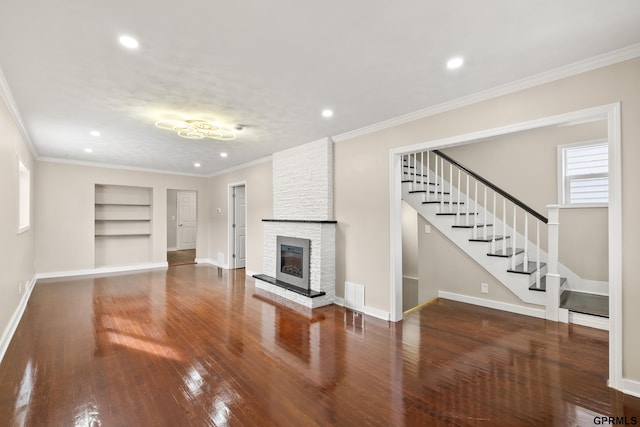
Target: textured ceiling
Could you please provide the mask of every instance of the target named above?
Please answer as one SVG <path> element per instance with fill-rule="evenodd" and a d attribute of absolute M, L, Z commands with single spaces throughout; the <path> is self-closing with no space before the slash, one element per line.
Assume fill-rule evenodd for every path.
<path fill-rule="evenodd" d="M 290 0 L 217 2 L 209 0 L 157 1 L 128 1 L 66 0 L 61 2 L 9 0 L 3 3 L 0 18 L 0 65 L 38 156 L 205 175 L 266 156 L 274 152 L 324 137 L 335 135 L 458 98 L 640 42 L 640 2 L 636 0 L 554 0 L 416 1 L 394 2 L 375 0 L 304 2 Z M 179 117 L 212 119 L 232 126 L 247 125 L 235 141 L 226 142 L 210 140 L 191 141 L 154 127 L 156 120 Z M 130 34 L 140 41 L 140 49 L 131 52 L 117 43 L 120 34 Z M 443 64 L 453 55 L 463 55 L 467 61 L 462 69 L 450 73 Z M 332 108 L 336 114 L 328 120 L 320 115 L 323 109 Z M 101 131 L 101 137 L 89 136 L 91 130 Z M 223 150 L 230 155 L 225 160 L 218 155 Z M 202 168 L 194 169 L 193 162 L 201 162 Z"/>

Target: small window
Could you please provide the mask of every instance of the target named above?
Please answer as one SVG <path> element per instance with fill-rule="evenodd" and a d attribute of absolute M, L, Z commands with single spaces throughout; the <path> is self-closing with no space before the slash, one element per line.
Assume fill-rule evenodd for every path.
<path fill-rule="evenodd" d="M 18 207 L 18 217 L 19 221 L 18 228 L 18 234 L 28 230 L 30 226 L 30 174 L 29 170 L 19 158 L 18 160 L 18 170 L 19 174 L 18 185 L 19 200 Z"/>
<path fill-rule="evenodd" d="M 608 202 L 608 144 L 606 140 L 598 140 L 589 142 L 559 146 L 558 150 L 559 166 L 559 204 L 567 206 L 606 206 Z"/>

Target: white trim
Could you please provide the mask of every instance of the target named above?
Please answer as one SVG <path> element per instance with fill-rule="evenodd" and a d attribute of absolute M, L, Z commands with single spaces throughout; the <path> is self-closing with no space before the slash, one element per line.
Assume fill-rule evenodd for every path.
<path fill-rule="evenodd" d="M 63 159 L 48 157 L 39 157 L 35 160 L 50 163 L 70 164 L 71 165 L 82 166 L 111 169 L 132 171 L 153 173 L 167 175 L 185 176 L 206 179 L 208 175 L 187 173 L 140 167 L 127 166 L 114 164 L 83 161 L 67 159 Z"/>
<path fill-rule="evenodd" d="M 177 251 L 180 250 L 176 247 L 171 247 L 169 248 L 168 246 L 167 251 L 167 252 L 172 251 Z"/>
<path fill-rule="evenodd" d="M 390 321 L 390 313 L 386 311 L 371 307 L 365 306 L 364 309 L 364 314 L 386 321 Z M 334 295 L 334 304 L 345 308 L 345 302 L 343 298 Z"/>
<path fill-rule="evenodd" d="M 228 264 L 218 264 L 217 261 L 209 258 L 196 258 L 195 261 L 198 264 L 206 264 L 213 265 L 213 266 L 225 269 L 229 269 L 229 268 Z"/>
<path fill-rule="evenodd" d="M 573 312 L 569 312 L 569 323 L 589 327 L 604 330 L 609 330 L 609 319 L 607 318 L 596 316 L 580 313 Z"/>
<path fill-rule="evenodd" d="M 167 268 L 169 264 L 166 262 L 160 262 L 156 263 L 148 263 L 123 266 L 113 266 L 90 269 L 75 270 L 55 272 L 38 273 L 36 278 L 41 279 L 56 278 L 80 276 L 91 275 L 98 275 L 112 273 L 130 272 L 134 271 Z"/>
<path fill-rule="evenodd" d="M 401 227 L 401 193 L 398 189 L 401 180 L 400 159 L 401 155 L 416 152 L 459 145 L 517 132 L 560 125 L 565 125 L 607 119 L 608 125 L 609 157 L 609 205 L 608 209 L 609 247 L 609 311 L 610 315 L 609 348 L 609 383 L 611 387 L 620 390 L 622 386 L 622 361 L 623 356 L 622 333 L 622 237 L 621 174 L 621 133 L 620 102 L 576 111 L 479 131 L 391 149 L 389 153 L 390 159 L 389 177 L 390 189 L 389 193 L 390 213 L 390 270 L 391 318 L 395 321 L 402 319 L 402 312 L 396 307 L 398 296 L 402 297 L 401 248 L 398 244 Z"/>
<path fill-rule="evenodd" d="M 250 270 L 245 267 L 245 277 L 253 277 L 254 275 L 261 274 L 251 270 Z"/>
<path fill-rule="evenodd" d="M 608 218 L 609 240 L 609 309 L 610 319 L 609 342 L 609 385 L 619 391 L 622 387 L 623 347 L 622 338 L 623 334 L 622 279 L 622 194 L 621 161 L 621 118 L 620 103 L 615 103 L 607 111 L 608 127 L 609 153 L 609 199 Z"/>
<path fill-rule="evenodd" d="M 551 70 L 532 76 L 456 99 L 377 123 L 331 137 L 333 141 L 337 143 L 410 122 L 439 114 L 502 96 L 590 71 L 635 58 L 640 56 L 640 42 L 630 46 Z"/>
<path fill-rule="evenodd" d="M 0 69 L 0 96 L 4 101 L 26 145 L 34 158 L 38 158 L 38 153 L 34 144 L 33 144 L 27 131 L 16 103 L 12 93 L 1 68 Z"/>
<path fill-rule="evenodd" d="M 37 279 L 35 274 L 28 283 L 20 301 L 3 332 L 2 336 L 0 338 L 0 364 L 4 357 L 15 332 L 23 315 Z"/>
<path fill-rule="evenodd" d="M 228 243 L 227 248 L 228 250 L 227 255 L 229 268 L 231 269 L 235 268 L 235 259 L 233 255 L 235 245 L 235 241 L 233 229 L 233 221 L 235 218 L 235 207 L 233 197 L 233 188 L 243 186 L 245 187 L 245 236 L 248 235 L 247 224 L 247 202 L 248 198 L 247 191 L 247 181 L 241 181 L 228 184 L 228 206 L 227 215 Z M 245 255 L 247 250 L 247 245 L 245 241 Z M 245 265 L 246 267 L 246 260 Z"/>
<path fill-rule="evenodd" d="M 442 291 L 438 291 L 438 297 L 441 298 L 465 303 L 504 311 L 544 319 L 545 317 L 545 310 L 517 305 L 508 303 L 485 299 L 449 292 Z"/>
<path fill-rule="evenodd" d="M 634 380 L 622 378 L 622 392 L 629 395 L 639 398 L 640 398 L 640 382 Z"/>
<path fill-rule="evenodd" d="M 210 178 L 222 175 L 250 167 L 256 165 L 272 161 L 272 155 L 271 155 L 255 160 L 247 162 L 237 166 L 231 167 L 205 176 L 208 178 Z"/>

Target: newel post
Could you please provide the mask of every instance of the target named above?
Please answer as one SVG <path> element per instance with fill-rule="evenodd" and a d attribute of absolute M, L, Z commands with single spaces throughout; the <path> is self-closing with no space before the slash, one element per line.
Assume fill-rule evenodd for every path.
<path fill-rule="evenodd" d="M 548 205 L 548 255 L 547 264 L 546 287 L 546 319 L 555 321 L 559 321 L 560 289 L 560 283 L 561 281 L 558 268 L 559 246 L 559 205 Z"/>

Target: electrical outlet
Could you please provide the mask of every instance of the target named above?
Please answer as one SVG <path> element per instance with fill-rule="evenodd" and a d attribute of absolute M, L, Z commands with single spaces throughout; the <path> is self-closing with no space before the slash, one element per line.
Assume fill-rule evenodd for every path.
<path fill-rule="evenodd" d="M 431 226 L 429 224 L 425 224 L 424 227 L 424 231 L 426 234 L 430 234 L 431 232 Z"/>
<path fill-rule="evenodd" d="M 487 294 L 489 292 L 488 285 L 487 283 L 481 283 L 481 292 Z"/>

